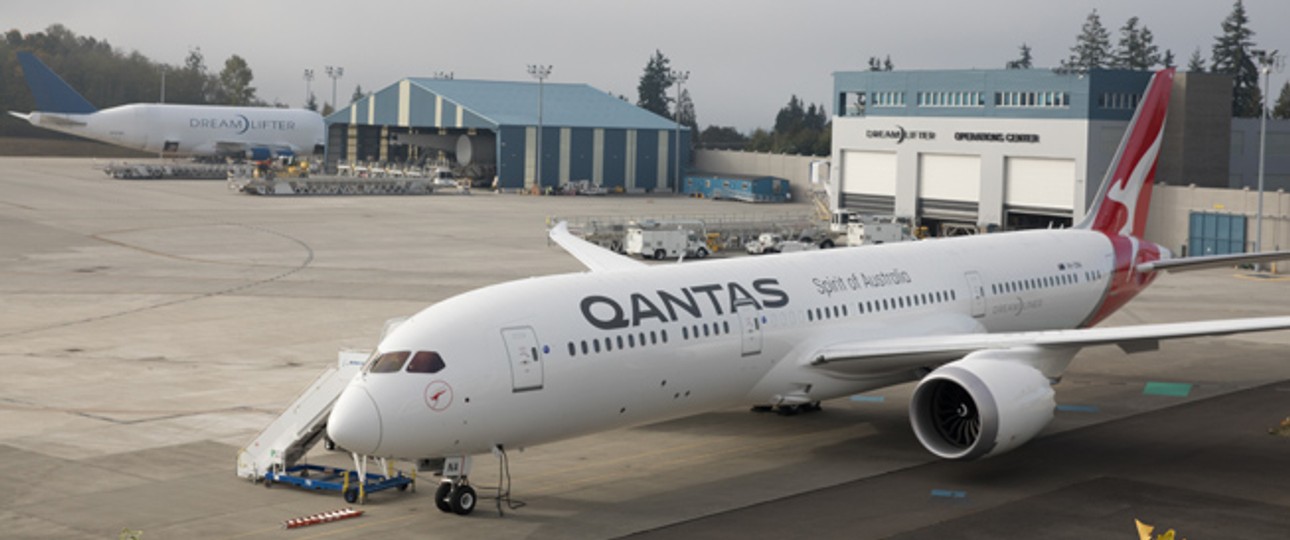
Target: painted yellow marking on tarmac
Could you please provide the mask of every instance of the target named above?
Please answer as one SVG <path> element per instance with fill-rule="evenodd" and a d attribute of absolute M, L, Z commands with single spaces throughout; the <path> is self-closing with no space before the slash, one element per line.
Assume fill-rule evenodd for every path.
<path fill-rule="evenodd" d="M 1261 275 L 1249 274 L 1234 274 L 1233 277 L 1245 280 L 1261 282 L 1277 282 L 1290 281 L 1290 276 L 1266 277 Z"/>

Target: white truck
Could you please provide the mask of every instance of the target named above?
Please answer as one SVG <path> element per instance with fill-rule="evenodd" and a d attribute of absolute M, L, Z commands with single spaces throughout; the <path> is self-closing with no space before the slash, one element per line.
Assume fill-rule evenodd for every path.
<path fill-rule="evenodd" d="M 786 239 L 779 233 L 762 233 L 757 239 L 747 242 L 744 246 L 747 253 L 754 255 L 773 253 L 785 253 L 817 249 L 820 247 L 808 240 L 794 240 Z M 831 241 L 828 246 L 832 245 Z"/>
<path fill-rule="evenodd" d="M 915 239 L 910 232 L 908 224 L 894 217 L 866 216 L 854 216 L 846 223 L 846 242 L 848 246 L 878 245 L 880 244 L 901 242 Z"/>
<path fill-rule="evenodd" d="M 675 224 L 666 225 L 660 224 L 633 224 L 626 229 L 624 245 L 626 253 L 644 258 L 651 258 L 659 260 L 684 256 L 702 259 L 710 255 L 704 237 L 693 230 L 684 226 Z"/>

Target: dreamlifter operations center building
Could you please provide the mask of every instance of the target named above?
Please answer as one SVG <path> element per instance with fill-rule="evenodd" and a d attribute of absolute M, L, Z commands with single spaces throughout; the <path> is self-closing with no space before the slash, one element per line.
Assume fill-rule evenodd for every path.
<path fill-rule="evenodd" d="M 891 215 L 917 219 L 935 234 L 942 225 L 960 225 L 979 228 L 1067 226 L 1081 217 L 1096 192 L 1152 73 L 1114 70 L 1068 73 L 1033 68 L 1028 70 L 972 70 L 835 72 L 831 182 L 838 206 L 866 214 Z M 1227 188 L 1231 82 L 1226 76 L 1177 73 L 1157 177 L 1169 182 Z M 1217 145 L 1204 140 L 1211 135 L 1222 136 Z"/>

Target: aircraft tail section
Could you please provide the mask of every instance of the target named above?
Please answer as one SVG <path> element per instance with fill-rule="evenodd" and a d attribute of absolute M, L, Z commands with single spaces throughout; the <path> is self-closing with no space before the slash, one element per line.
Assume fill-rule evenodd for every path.
<path fill-rule="evenodd" d="M 1151 80 L 1108 169 L 1094 204 L 1078 227 L 1100 231 L 1110 236 L 1126 236 L 1140 238 L 1144 235 L 1158 155 L 1161 148 L 1165 123 L 1175 70 L 1171 67 L 1157 72 Z"/>
<path fill-rule="evenodd" d="M 30 52 L 18 52 L 17 55 L 23 70 L 24 76 L 35 101 L 37 111 L 70 114 L 88 114 L 98 111 L 93 105 Z"/>

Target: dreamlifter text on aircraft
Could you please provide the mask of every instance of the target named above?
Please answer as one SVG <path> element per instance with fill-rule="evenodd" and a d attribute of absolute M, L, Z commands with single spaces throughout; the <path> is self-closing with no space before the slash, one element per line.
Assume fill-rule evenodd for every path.
<path fill-rule="evenodd" d="M 439 509 L 465 515 L 475 507 L 476 493 L 467 480 L 470 456 L 546 443 L 591 433 L 743 405 L 799 406 L 918 380 L 908 411 L 918 440 L 934 455 L 964 461 L 1001 454 L 1028 441 L 1052 420 L 1055 406 L 1053 386 L 1082 347 L 1115 343 L 1127 352 L 1153 349 L 1159 340 L 1290 328 L 1290 317 L 1283 317 L 1093 328 L 1144 289 L 1159 273 L 1290 258 L 1290 253 L 1176 259 L 1143 236 L 1174 70 L 1157 72 L 1120 145 L 1092 209 L 1082 223 L 1069 230 L 1037 230 L 651 268 L 573 237 L 562 222 L 551 230 L 551 238 L 588 267 L 589 272 L 524 279 L 478 289 L 430 306 L 391 331 L 337 400 L 326 426 L 331 440 L 354 453 L 412 460 L 445 460 L 445 477 L 435 495 Z"/>
<path fill-rule="evenodd" d="M 20 51 L 17 55 L 38 109 L 30 113 L 8 112 L 35 126 L 138 150 L 174 156 L 232 156 L 262 159 L 278 155 L 320 154 L 326 139 L 323 120 L 317 112 L 302 109 L 137 103 L 99 110 L 31 53 Z"/>

